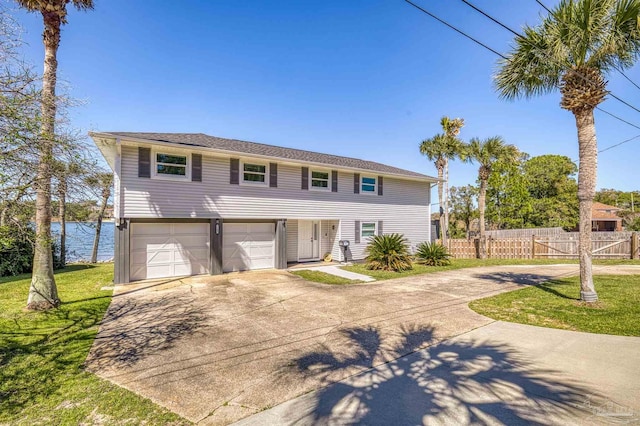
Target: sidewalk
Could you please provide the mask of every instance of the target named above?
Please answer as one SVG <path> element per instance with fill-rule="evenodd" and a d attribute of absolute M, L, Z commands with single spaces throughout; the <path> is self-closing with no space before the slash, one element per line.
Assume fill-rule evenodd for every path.
<path fill-rule="evenodd" d="M 348 271 L 341 269 L 341 267 L 333 265 L 328 266 L 321 266 L 299 267 L 291 270 L 295 271 L 304 270 L 312 270 L 319 271 L 333 275 L 353 280 L 365 282 L 372 282 L 377 280 L 367 275 L 360 274 Z"/>

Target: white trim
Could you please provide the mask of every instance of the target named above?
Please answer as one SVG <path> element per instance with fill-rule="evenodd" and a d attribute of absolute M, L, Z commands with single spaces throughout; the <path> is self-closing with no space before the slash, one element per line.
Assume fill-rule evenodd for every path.
<path fill-rule="evenodd" d="M 369 238 L 377 235 L 377 230 L 378 226 L 377 221 L 361 221 L 360 228 L 360 240 L 362 244 L 364 238 Z M 363 235 L 364 227 L 367 224 L 373 224 L 373 235 Z"/>
<path fill-rule="evenodd" d="M 377 195 L 378 193 L 378 176 L 368 175 L 361 175 L 360 178 L 360 194 Z M 364 181 L 365 178 L 374 179 L 374 190 L 372 191 L 364 191 L 363 189 L 363 185 L 371 186 L 371 184 L 369 183 L 365 184 Z"/>
<path fill-rule="evenodd" d="M 260 161 L 257 161 L 240 159 L 239 170 L 239 182 L 241 185 L 258 186 L 269 186 L 269 178 L 270 172 L 269 163 L 264 163 Z M 245 164 L 261 166 L 265 167 L 265 171 L 264 174 L 265 178 L 264 182 L 256 181 L 246 181 L 244 178 L 245 171 L 244 168 Z M 263 174 L 258 172 L 247 172 L 245 173 L 258 174 Z"/>
<path fill-rule="evenodd" d="M 152 148 L 151 153 L 152 157 L 151 162 L 152 171 L 150 176 L 154 179 L 178 181 L 191 181 L 191 168 L 192 164 L 190 152 L 185 152 L 181 150 L 171 149 L 162 149 Z M 174 175 L 158 173 L 157 168 L 158 165 L 157 160 L 157 154 L 165 154 L 175 156 L 185 157 L 186 161 L 185 168 L 185 175 Z M 183 165 L 175 165 L 179 167 Z"/>
<path fill-rule="evenodd" d="M 309 190 L 323 192 L 331 192 L 331 186 L 332 182 L 331 175 L 331 170 L 318 167 L 309 167 L 309 174 L 308 178 L 309 186 Z M 327 175 L 327 187 L 313 187 L 313 178 L 312 176 L 313 172 L 326 173 Z M 318 180 L 325 180 L 323 179 L 315 179 Z"/>

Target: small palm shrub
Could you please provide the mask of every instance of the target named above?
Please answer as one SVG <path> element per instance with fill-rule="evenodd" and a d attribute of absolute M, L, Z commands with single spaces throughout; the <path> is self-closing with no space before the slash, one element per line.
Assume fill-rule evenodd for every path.
<path fill-rule="evenodd" d="M 419 263 L 431 266 L 441 266 L 450 264 L 450 255 L 446 247 L 437 243 L 421 242 L 417 247 L 415 256 Z"/>
<path fill-rule="evenodd" d="M 381 270 L 399 272 L 412 269 L 412 264 L 408 246 L 403 234 L 396 233 L 388 234 L 371 237 L 365 252 L 367 254 L 366 261 L 367 268 L 373 270 Z"/>

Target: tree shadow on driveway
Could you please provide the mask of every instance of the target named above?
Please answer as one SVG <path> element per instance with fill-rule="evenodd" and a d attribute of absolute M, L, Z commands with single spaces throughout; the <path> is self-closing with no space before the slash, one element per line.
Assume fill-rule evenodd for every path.
<path fill-rule="evenodd" d="M 510 272 L 497 272 L 493 273 L 475 274 L 472 277 L 498 284 L 510 284 L 533 285 L 537 285 L 551 280 L 558 277 L 548 275 L 528 273 Z"/>
<path fill-rule="evenodd" d="M 204 327 L 206 316 L 204 308 L 194 303 L 193 298 L 187 295 L 168 294 L 161 297 L 136 297 L 114 298 L 100 325 L 100 330 L 95 340 L 85 364 L 90 371 L 96 372 L 111 369 L 119 369 L 133 366 L 144 358 L 160 351 L 171 348 L 184 336 L 194 334 Z"/>
<path fill-rule="evenodd" d="M 378 331 L 374 328 L 360 329 L 356 328 L 343 331 L 351 340 L 353 350 L 349 353 L 313 352 L 298 358 L 297 365 L 300 373 L 324 377 L 326 387 L 309 396 L 295 401 L 288 407 L 286 416 L 292 423 L 311 424 L 363 424 L 372 425 L 395 424 L 401 425 L 430 424 L 537 424 L 562 423 L 575 418 L 581 404 L 593 391 L 561 376 L 559 372 L 538 369 L 526 357 L 507 345 L 467 341 L 460 339 L 449 340 L 410 354 L 333 384 L 328 379 L 334 372 L 355 367 L 372 366 L 374 358 L 382 352 L 404 354 L 431 342 L 434 329 L 428 328 L 405 330 L 403 339 L 392 347 L 385 347 Z"/>

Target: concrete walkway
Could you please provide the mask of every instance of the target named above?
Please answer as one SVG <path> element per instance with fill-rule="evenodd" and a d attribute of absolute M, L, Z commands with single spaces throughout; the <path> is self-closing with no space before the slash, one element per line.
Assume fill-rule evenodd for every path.
<path fill-rule="evenodd" d="M 535 382 L 540 366 L 520 360 L 523 355 L 516 347 L 494 344 L 470 346 L 441 346 L 437 354 L 422 363 L 404 362 L 408 355 L 494 322 L 470 310 L 467 305 L 469 301 L 564 276 L 578 274 L 578 265 L 546 266 L 537 265 L 464 269 L 377 282 L 340 286 L 308 282 L 287 272 L 273 270 L 187 278 L 118 286 L 86 363 L 87 368 L 102 377 L 146 397 L 199 424 L 228 424 L 310 392 L 378 368 L 388 369 L 373 377 L 366 387 L 379 388 L 391 374 L 402 378 L 384 385 L 385 394 L 417 402 L 428 409 L 423 415 L 436 415 L 448 406 L 459 406 L 460 422 L 482 423 L 488 405 L 470 406 L 483 370 L 502 371 L 503 375 L 489 381 L 492 392 L 519 388 L 521 379 Z M 593 268 L 595 273 L 640 274 L 640 267 L 598 267 Z M 546 380 L 538 389 L 540 394 L 568 386 L 559 372 L 556 381 Z M 422 395 L 427 386 L 434 398 L 425 406 Z M 446 389 L 451 386 L 467 397 L 453 396 Z M 345 417 L 333 423 L 350 423 L 350 414 L 345 410 Z M 581 388 L 564 398 L 563 409 Z M 448 376 L 446 370 L 457 367 L 455 377 Z M 385 402 L 376 398 L 374 406 L 385 407 Z M 332 411 L 313 414 L 325 419 Z M 334 406 L 325 400 L 321 407 Z M 336 405 L 343 399 L 331 399 Z M 468 356 L 474 361 L 465 365 Z"/>
<path fill-rule="evenodd" d="M 339 266 L 331 265 L 329 266 L 321 266 L 299 267 L 292 269 L 292 271 L 307 270 L 314 270 L 341 277 L 356 281 L 367 282 L 372 282 L 376 280 L 370 276 L 356 273 L 345 270 Z"/>
<path fill-rule="evenodd" d="M 240 426 L 259 425 L 365 424 L 369 425 L 464 424 L 549 425 L 628 424 L 640 422 L 640 368 L 638 361 L 640 338 L 574 332 L 501 322 L 495 322 L 364 372 L 295 399 L 236 423 Z"/>

